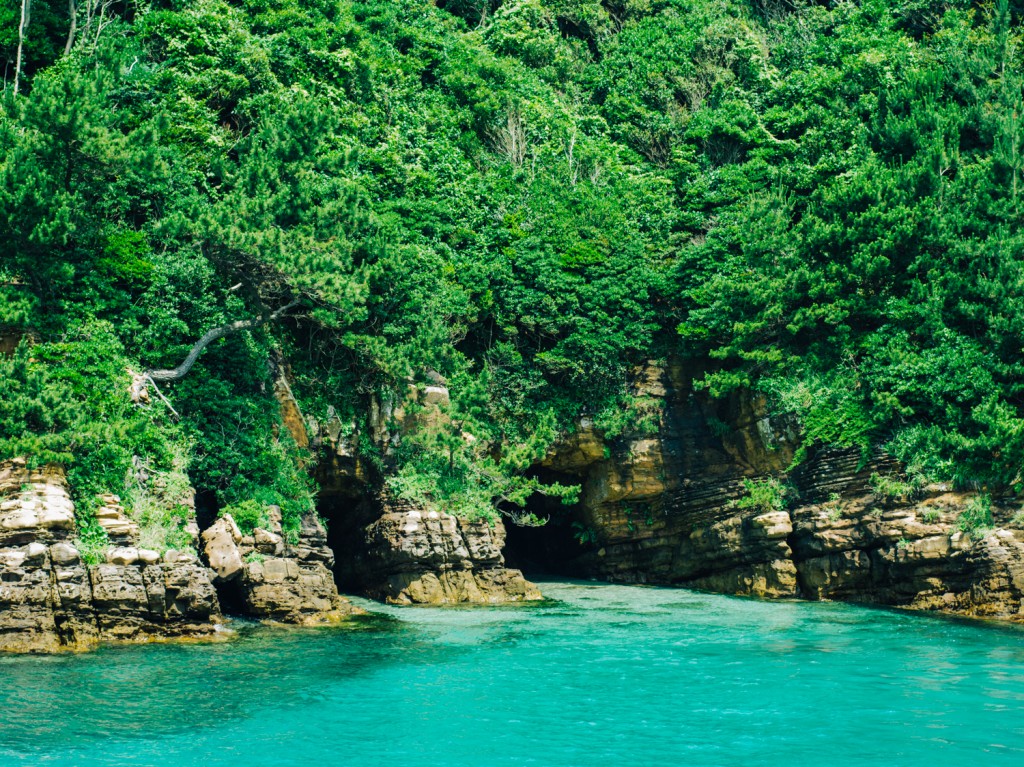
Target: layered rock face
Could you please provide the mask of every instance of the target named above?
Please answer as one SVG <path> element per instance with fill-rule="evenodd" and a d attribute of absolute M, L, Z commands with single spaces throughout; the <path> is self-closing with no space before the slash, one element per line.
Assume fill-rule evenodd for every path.
<path fill-rule="evenodd" d="M 0 651 L 55 651 L 63 649 L 82 650 L 107 640 L 144 641 L 155 639 L 206 636 L 215 631 L 220 609 L 209 571 L 191 556 L 174 552 L 163 560 L 155 553 L 131 545 L 131 526 L 124 526 L 123 545 L 110 549 L 106 563 L 87 566 L 73 543 L 76 530 L 73 505 L 69 497 L 63 471 L 53 467 L 30 471 L 23 460 L 0 463 Z M 111 511 L 107 518 L 120 523 Z"/>
<path fill-rule="evenodd" d="M 364 590 L 372 598 L 399 604 L 496 603 L 542 599 L 538 589 L 526 580 L 520 571 L 506 568 L 502 551 L 506 533 L 501 522 L 467 521 L 433 511 L 424 512 L 402 502 L 383 500 L 379 517 L 363 529 L 362 551 L 355 564 Z"/>
<path fill-rule="evenodd" d="M 501 603 L 542 599 L 539 590 L 525 579 L 521 571 L 506 567 L 503 552 L 506 531 L 500 520 L 469 522 L 444 513 L 421 509 L 384 493 L 374 493 L 370 487 L 383 485 L 382 477 L 372 477 L 337 418 L 317 427 L 310 443 L 325 449 L 327 460 L 321 462 L 318 478 L 339 564 L 337 570 L 342 584 L 378 600 L 399 604 Z M 442 409 L 449 403 L 449 392 L 440 376 L 432 373 L 429 386 L 410 386 L 404 402 L 373 400 L 370 405 L 369 435 L 385 457 L 390 457 L 404 434 L 414 429 L 431 428 L 447 418 Z M 419 406 L 413 418 L 405 411 L 412 402 Z"/>
<path fill-rule="evenodd" d="M 972 498 L 932 486 L 914 500 L 891 501 L 875 496 L 868 481 L 872 475 L 898 475 L 899 467 L 881 454 L 865 464 L 856 451 L 822 450 L 786 479 L 797 492 L 788 504 L 743 507 L 748 491 L 744 481 L 780 476 L 793 456 L 793 435 L 787 424 L 762 417 L 758 401 L 740 397 L 714 405 L 691 390 L 688 372 L 680 366 L 648 366 L 638 375 L 637 394 L 663 401 L 656 434 L 631 435 L 608 445 L 586 423 L 577 435 L 546 459 L 546 469 L 581 479 L 584 489 L 576 515 L 585 540 L 570 564 L 577 572 L 617 581 L 677 584 L 727 593 L 777 597 L 828 598 L 948 611 L 971 615 L 1021 619 L 1024 594 L 1024 531 L 1008 526 L 1009 513 L 995 519 L 1007 526 L 970 535 L 957 530 L 958 518 Z"/>
<path fill-rule="evenodd" d="M 223 516 L 202 534 L 205 556 L 216 574 L 218 586 L 225 597 L 226 608 L 251 616 L 283 622 L 308 625 L 337 621 L 357 611 L 348 601 L 339 596 L 331 570 L 335 557 L 327 545 L 325 528 L 313 514 L 303 518 L 298 542 L 294 545 L 288 543 L 282 534 L 280 514 L 272 508 L 269 529 L 256 528 L 252 536 L 243 536 L 230 514 Z"/>

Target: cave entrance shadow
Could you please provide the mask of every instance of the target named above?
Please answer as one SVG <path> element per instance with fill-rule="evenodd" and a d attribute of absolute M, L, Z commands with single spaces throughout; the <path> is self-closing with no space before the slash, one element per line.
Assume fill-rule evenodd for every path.
<path fill-rule="evenodd" d="M 376 519 L 372 496 L 364 485 L 356 485 L 320 493 L 317 504 L 317 510 L 327 529 L 327 544 L 334 555 L 333 573 L 336 586 L 342 593 L 357 593 L 362 591 L 361 565 L 365 550 L 364 528 Z"/>
<path fill-rule="evenodd" d="M 529 498 L 525 510 L 548 522 L 539 527 L 519 526 L 506 519 L 505 524 L 507 535 L 505 549 L 506 566 L 521 570 L 528 577 L 566 576 L 579 577 L 586 573 L 578 560 L 587 550 L 579 541 L 580 532 L 584 527 L 577 521 L 580 517 L 578 506 L 566 506 L 558 498 L 551 498 L 538 493 Z M 545 481 L 558 481 L 564 484 L 578 483 L 578 478 L 550 473 L 546 473 L 539 478 Z"/>

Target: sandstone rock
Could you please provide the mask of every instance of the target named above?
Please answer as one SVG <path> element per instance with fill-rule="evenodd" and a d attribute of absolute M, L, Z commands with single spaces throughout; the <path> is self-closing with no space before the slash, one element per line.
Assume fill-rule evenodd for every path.
<path fill-rule="evenodd" d="M 792 424 L 765 416 L 764 402 L 744 393 L 714 403 L 692 389 L 692 380 L 700 374 L 672 361 L 667 366 L 648 365 L 636 372 L 635 394 L 660 399 L 657 436 L 628 432 L 609 444 L 586 422 L 547 456 L 542 467 L 569 475 L 584 485 L 575 519 L 597 536 L 569 566 L 577 573 L 619 581 L 675 584 L 757 596 L 852 600 L 1023 620 L 1024 585 L 1024 531 L 998 530 L 978 541 L 955 530 L 956 520 L 970 498 L 940 483 L 923 489 L 918 500 L 876 498 L 870 485 L 871 474 L 898 475 L 901 469 L 892 458 L 877 453 L 866 465 L 858 449 L 821 448 L 786 479 L 797 489 L 791 509 L 767 512 L 737 508 L 736 501 L 746 494 L 744 480 L 779 476 L 791 461 L 796 441 Z"/>
<path fill-rule="evenodd" d="M 106 532 L 112 543 L 128 546 L 137 542 L 139 533 L 139 527 L 126 513 L 120 505 L 120 499 L 115 495 L 100 496 L 103 504 L 95 513 L 96 520 Z"/>
<path fill-rule="evenodd" d="M 752 522 L 755 527 L 761 529 L 765 538 L 774 539 L 786 538 L 793 530 L 792 523 L 788 513 L 784 511 L 778 511 L 759 515 L 753 518 Z"/>
<path fill-rule="evenodd" d="M 107 550 L 107 561 L 112 564 L 123 566 L 133 565 L 139 561 L 139 550 L 134 547 L 117 547 Z"/>
<path fill-rule="evenodd" d="M 541 599 L 540 592 L 524 579 L 520 571 L 505 568 L 502 551 L 506 533 L 501 522 L 466 521 L 431 510 L 425 513 L 393 499 L 381 499 L 381 516 L 364 529 L 364 548 L 362 557 L 357 564 L 361 586 L 371 597 L 396 604 L 490 603 Z"/>
<path fill-rule="evenodd" d="M 230 581 L 240 576 L 243 570 L 242 556 L 238 548 L 242 538 L 240 531 L 230 514 L 226 514 L 215 522 L 212 526 L 202 533 L 205 557 L 210 566 L 216 573 L 220 581 Z"/>
<path fill-rule="evenodd" d="M 449 391 L 445 386 L 432 385 L 425 387 L 421 397 L 421 402 L 425 405 L 429 405 L 447 407 L 450 403 L 450 396 Z"/>
<path fill-rule="evenodd" d="M 254 545 L 256 550 L 261 553 L 275 555 L 279 555 L 283 553 L 284 541 L 281 536 L 258 527 L 254 532 Z"/>
<path fill-rule="evenodd" d="M 38 542 L 32 542 L 24 548 L 25 557 L 24 562 L 27 565 L 42 566 L 45 562 L 48 551 L 48 547 Z"/>
<path fill-rule="evenodd" d="M 239 570 L 226 578 L 221 576 L 218 581 L 232 580 L 238 602 L 234 607 L 247 615 L 281 622 L 307 624 L 334 622 L 359 611 L 339 595 L 330 568 L 335 558 L 326 543 L 326 531 L 314 513 L 301 519 L 298 543 L 294 546 L 287 544 L 281 536 L 270 531 L 257 528 L 252 536 L 234 536 L 231 530 L 233 522 L 227 515 L 202 535 L 208 540 L 206 555 L 213 569 L 229 564 L 226 572 L 237 565 Z M 246 547 L 257 555 L 244 563 L 239 555 Z"/>
<path fill-rule="evenodd" d="M 80 555 L 77 549 L 72 545 L 65 543 L 58 543 L 50 546 L 50 557 L 54 564 L 58 566 L 68 566 L 78 564 L 80 560 Z"/>
<path fill-rule="evenodd" d="M 110 563 L 87 568 L 72 542 L 74 531 L 74 508 L 69 499 L 63 471 L 54 466 L 30 471 L 25 460 L 0 462 L 0 514 L 30 514 L 35 520 L 35 527 L 13 527 L 14 533 L 0 537 L 0 651 L 30 652 L 87 649 L 107 640 L 143 641 L 155 637 L 210 636 L 215 630 L 220 608 L 207 571 L 193 561 L 181 565 L 139 566 L 140 552 L 133 547 L 120 547 L 111 552 Z M 115 496 L 105 496 L 106 518 L 113 519 L 110 506 L 120 503 Z M 142 556 L 149 561 L 156 553 L 142 551 Z"/>
<path fill-rule="evenodd" d="M 150 549 L 138 548 L 137 553 L 139 562 L 146 566 L 154 565 L 160 562 L 161 558 L 159 552 Z"/>

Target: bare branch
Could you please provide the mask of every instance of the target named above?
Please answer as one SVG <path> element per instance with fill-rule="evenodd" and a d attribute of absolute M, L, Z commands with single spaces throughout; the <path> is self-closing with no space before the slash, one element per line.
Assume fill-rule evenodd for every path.
<path fill-rule="evenodd" d="M 254 319 L 237 321 L 216 327 L 208 331 L 195 343 L 183 362 L 175 368 L 168 370 L 148 370 L 144 375 L 152 381 L 170 382 L 179 380 L 187 374 L 205 348 L 214 341 L 241 331 L 255 328 L 277 319 L 299 303 L 298 298 L 273 312 Z"/>

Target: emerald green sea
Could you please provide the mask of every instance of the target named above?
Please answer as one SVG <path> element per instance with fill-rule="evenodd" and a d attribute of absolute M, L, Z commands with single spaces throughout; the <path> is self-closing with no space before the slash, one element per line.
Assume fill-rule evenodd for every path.
<path fill-rule="evenodd" d="M 0 656 L 0 766 L 170 765 L 177 767 L 379 765 L 418 766 L 791 765 L 1024 765 L 1024 629 L 835 604 L 759 601 L 668 589 L 554 582 L 541 585 L 550 601 L 538 606 L 455 608 L 392 608 L 361 601 L 372 613 L 346 628 L 294 630 L 235 623 L 235 639 L 213 644 L 162 644 L 108 648 L 79 656 Z"/>

